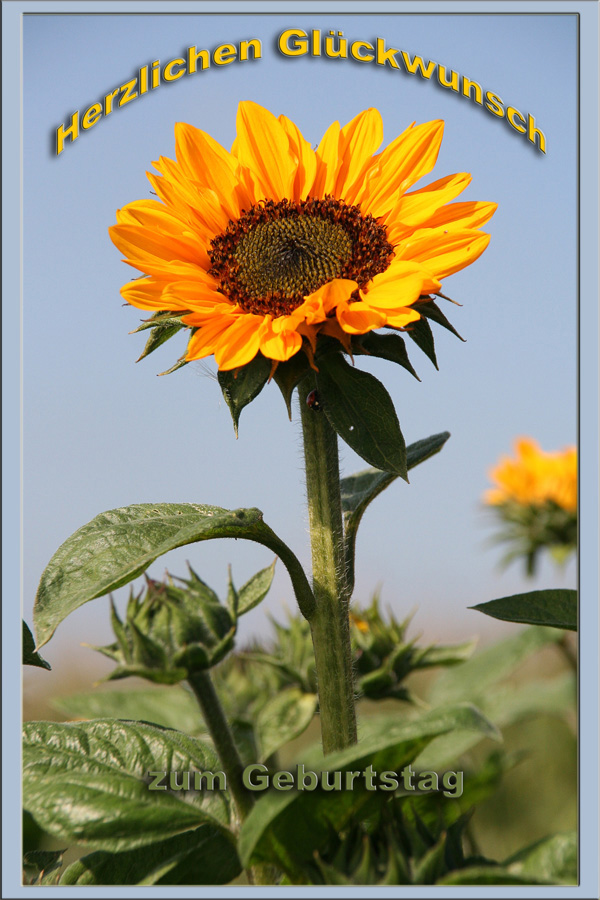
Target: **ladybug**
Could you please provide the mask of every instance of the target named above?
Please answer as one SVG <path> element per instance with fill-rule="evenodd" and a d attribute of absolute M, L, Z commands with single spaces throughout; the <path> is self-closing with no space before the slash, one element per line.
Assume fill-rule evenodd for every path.
<path fill-rule="evenodd" d="M 313 390 L 307 395 L 306 400 L 307 406 L 314 411 L 322 411 L 322 406 L 320 401 L 318 392 L 315 390 Z"/>

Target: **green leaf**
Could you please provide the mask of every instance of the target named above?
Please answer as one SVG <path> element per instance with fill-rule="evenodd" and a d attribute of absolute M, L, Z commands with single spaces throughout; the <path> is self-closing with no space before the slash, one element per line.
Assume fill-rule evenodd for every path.
<path fill-rule="evenodd" d="M 420 379 L 409 360 L 403 338 L 398 334 L 379 334 L 372 331 L 358 338 L 355 343 L 357 351 L 378 358 L 394 362 L 402 366 L 420 381 Z"/>
<path fill-rule="evenodd" d="M 238 426 L 241 413 L 244 408 L 258 396 L 269 378 L 271 370 L 271 361 L 259 353 L 251 362 L 235 370 L 218 372 L 218 380 L 222 390 L 224 398 L 230 410 L 236 437 L 238 436 Z"/>
<path fill-rule="evenodd" d="M 304 732 L 312 720 L 316 710 L 317 702 L 317 694 L 302 692 L 299 688 L 291 687 L 271 697 L 259 712 L 256 722 L 256 728 L 261 750 L 260 761 L 266 760 L 281 747 Z"/>
<path fill-rule="evenodd" d="M 364 512 L 367 505 L 398 477 L 394 472 L 383 472 L 379 469 L 370 468 L 341 479 L 341 495 L 343 512 L 347 516 L 353 513 Z M 443 432 L 410 444 L 407 449 L 407 470 L 414 468 L 422 462 L 438 453 L 442 448 L 450 436 L 450 432 Z"/>
<path fill-rule="evenodd" d="M 511 885 L 542 884 L 548 884 L 546 881 L 522 877 L 509 871 L 503 866 L 488 865 L 490 866 L 471 866 L 451 872 L 438 880 L 436 885 L 463 885 L 467 886 L 484 885 L 500 885 L 504 884 Z"/>
<path fill-rule="evenodd" d="M 324 412 L 333 428 L 354 451 L 369 463 L 387 472 L 392 472 L 407 480 L 406 448 L 392 401 L 384 386 L 372 375 L 350 366 L 339 353 L 330 354 L 320 361 L 317 385 Z"/>
<path fill-rule="evenodd" d="M 35 650 L 35 642 L 32 633 L 27 625 L 23 620 L 22 625 L 22 664 L 51 670 L 50 664 L 39 655 Z"/>
<path fill-rule="evenodd" d="M 174 729 L 193 735 L 204 735 L 206 731 L 197 703 L 189 691 L 180 686 L 148 688 L 128 690 L 94 690 L 52 699 L 52 706 L 65 716 L 72 719 L 117 718 L 143 721 Z"/>
<path fill-rule="evenodd" d="M 303 865 L 327 842 L 332 828 L 338 831 L 360 813 L 364 814 L 368 804 L 381 803 L 388 793 L 366 790 L 366 779 L 359 778 L 350 790 L 313 792 L 305 790 L 269 793 L 261 797 L 242 826 L 239 844 L 240 857 L 244 866 L 260 861 L 277 862 L 291 877 L 304 878 Z M 473 706 L 463 705 L 429 713 L 411 721 L 398 723 L 397 717 L 384 716 L 367 720 L 369 731 L 360 744 L 323 758 L 320 748 L 302 754 L 305 771 L 320 771 L 324 768 L 329 772 L 363 771 L 370 764 L 375 772 L 398 771 L 411 762 L 434 736 L 457 728 L 474 730 L 483 735 L 496 738 L 498 732 Z"/>
<path fill-rule="evenodd" d="M 189 314 L 189 312 L 159 311 L 146 320 L 142 321 L 140 325 L 130 333 L 133 334 L 138 333 L 144 330 L 171 325 L 178 325 L 181 327 L 186 327 L 182 322 L 182 316 Z"/>
<path fill-rule="evenodd" d="M 229 822 L 227 794 L 218 790 L 194 791 L 149 790 L 152 772 L 220 771 L 219 760 L 210 746 L 179 732 L 144 723 L 115 720 L 95 720 L 82 723 L 29 722 L 24 727 L 23 771 L 24 779 L 24 806 L 45 830 L 68 843 L 80 843 L 99 849 L 117 852 L 154 843 L 206 823 L 224 832 Z"/>
<path fill-rule="evenodd" d="M 287 361 L 279 363 L 273 377 L 281 392 L 291 421 L 292 415 L 291 400 L 293 392 L 296 387 L 304 377 L 310 370 L 307 358 L 304 353 L 298 352 Z"/>
<path fill-rule="evenodd" d="M 157 326 L 152 329 L 143 351 L 137 361 L 138 362 L 145 358 L 153 352 L 160 346 L 180 331 L 180 329 L 187 327 L 178 323 L 174 325 L 171 321 Z"/>
<path fill-rule="evenodd" d="M 371 468 L 342 479 L 340 484 L 342 505 L 344 519 L 346 554 L 349 586 L 351 592 L 354 585 L 354 564 L 356 539 L 359 525 L 367 506 L 399 476 L 394 472 L 383 472 L 379 469 Z M 443 432 L 410 444 L 406 452 L 407 471 L 413 468 L 440 451 L 450 436 L 450 432 Z"/>
<path fill-rule="evenodd" d="M 109 885 L 161 884 L 178 885 L 225 884 L 237 877 L 241 871 L 239 860 L 230 839 L 207 824 L 195 829 L 150 845 L 118 853 L 99 851 L 87 855 L 68 866 L 60 880 L 60 885 Z"/>
<path fill-rule="evenodd" d="M 493 688 L 488 687 L 479 694 L 475 685 L 472 691 L 472 702 L 476 703 L 486 717 L 501 729 L 521 721 L 526 721 L 543 714 L 561 717 L 572 711 L 576 694 L 576 681 L 572 671 L 554 678 L 531 682 L 517 688 L 511 684 Z M 479 737 L 472 732 L 456 731 L 452 734 L 435 738 L 415 761 L 414 765 L 422 770 L 441 770 L 445 767 L 455 764 L 459 758 L 479 742 Z"/>
<path fill-rule="evenodd" d="M 239 589 L 238 596 L 238 604 L 237 615 L 238 617 L 248 612 L 257 606 L 266 596 L 271 586 L 274 575 L 276 561 L 275 559 L 271 565 L 258 572 L 254 575 Z"/>
<path fill-rule="evenodd" d="M 428 301 L 420 302 L 414 307 L 416 311 L 430 320 L 435 322 L 448 330 L 463 342 L 465 341 L 448 320 L 434 301 L 431 299 Z"/>
<path fill-rule="evenodd" d="M 578 866 L 577 833 L 573 831 L 554 835 L 545 838 L 518 852 L 503 862 L 503 866 L 507 867 L 511 872 L 520 876 L 538 878 L 554 884 L 577 884 Z"/>
<path fill-rule="evenodd" d="M 488 688 L 510 674 L 517 665 L 546 644 L 555 643 L 560 639 L 560 634 L 553 629 L 537 628 L 530 628 L 497 643 L 474 656 L 461 666 L 444 670 L 433 686 L 429 701 L 436 706 L 468 700 L 472 702 L 482 697 Z"/>
<path fill-rule="evenodd" d="M 436 368 L 438 368 L 433 335 L 431 328 L 426 318 L 421 318 L 407 327 L 406 333 L 428 357 Z"/>
<path fill-rule="evenodd" d="M 159 373 L 159 375 L 167 375 L 173 373 L 184 366 L 188 364 L 189 361 L 183 358 L 181 358 L 172 366 L 168 369 L 163 372 Z"/>
<path fill-rule="evenodd" d="M 577 591 L 565 589 L 547 589 L 518 594 L 494 600 L 471 607 L 494 618 L 511 622 L 547 626 L 577 631 Z"/>
<path fill-rule="evenodd" d="M 102 513 L 69 537 L 55 553 L 42 575 L 34 607 L 34 622 L 40 647 L 47 642 L 63 619 L 86 602 L 104 595 L 141 575 L 155 559 L 171 550 L 197 541 L 226 537 L 244 538 L 262 543 L 276 551 L 289 570 L 296 589 L 300 580 L 310 598 L 311 594 L 298 562 L 288 549 L 262 520 L 262 513 L 257 509 L 230 510 L 197 504 L 167 503 L 134 505 Z"/>

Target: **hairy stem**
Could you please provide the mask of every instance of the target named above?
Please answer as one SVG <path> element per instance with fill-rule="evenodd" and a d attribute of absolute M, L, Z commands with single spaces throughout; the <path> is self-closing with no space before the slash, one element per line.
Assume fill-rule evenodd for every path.
<path fill-rule="evenodd" d="M 313 588 L 316 604 L 310 618 L 317 673 L 323 750 L 325 754 L 346 748 L 357 741 L 349 618 L 349 595 L 345 562 L 337 437 L 323 412 L 307 405 L 306 396 L 316 386 L 312 372 L 299 385 L 300 404 L 303 432 L 307 495 L 312 556 Z"/>
<path fill-rule="evenodd" d="M 199 671 L 189 675 L 188 680 L 200 707 L 227 779 L 227 783 L 231 792 L 241 820 L 245 819 L 254 805 L 254 800 L 251 794 L 247 792 L 242 783 L 243 764 L 211 678 L 209 671 Z"/>

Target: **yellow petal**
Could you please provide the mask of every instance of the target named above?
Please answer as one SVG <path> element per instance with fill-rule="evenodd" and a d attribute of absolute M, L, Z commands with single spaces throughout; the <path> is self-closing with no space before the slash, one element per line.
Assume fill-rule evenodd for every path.
<path fill-rule="evenodd" d="M 380 327 L 386 324 L 387 316 L 363 303 L 359 302 L 349 303 L 345 302 L 337 306 L 336 311 L 336 318 L 342 329 L 346 332 L 352 334 L 363 334 Z"/>
<path fill-rule="evenodd" d="M 305 139 L 297 126 L 284 115 L 280 115 L 278 120 L 288 136 L 291 152 L 295 158 L 297 170 L 294 180 L 291 200 L 301 200 L 306 198 L 315 178 L 317 167 L 317 158 L 309 142 Z"/>
<path fill-rule="evenodd" d="M 412 184 L 431 171 L 435 164 L 441 143 L 444 124 L 443 120 L 437 120 L 406 130 L 380 154 L 377 164 L 370 173 L 355 201 L 361 203 L 365 212 L 371 213 L 374 217 L 379 217 L 390 211 L 400 197 Z"/>
<path fill-rule="evenodd" d="M 230 370 L 245 365 L 255 357 L 259 349 L 259 329 L 264 317 L 251 314 L 239 315 L 232 325 L 217 341 L 214 352 L 216 361 L 221 371 Z"/>
<path fill-rule="evenodd" d="M 296 330 L 284 330 L 276 331 L 273 327 L 274 322 L 268 321 L 261 330 L 259 342 L 260 344 L 260 349 L 264 356 L 277 361 L 285 361 L 298 352 L 302 344 L 302 339 Z"/>
<path fill-rule="evenodd" d="M 395 328 L 403 328 L 415 321 L 421 318 L 420 314 L 414 309 L 410 308 L 398 309 L 394 314 L 388 313 L 387 316 L 387 324 Z"/>
<path fill-rule="evenodd" d="M 360 292 L 361 299 L 369 306 L 379 310 L 384 310 L 391 313 L 395 310 L 415 303 L 423 293 L 423 278 L 419 272 L 408 274 L 403 274 L 399 277 L 385 281 L 381 281 L 369 288 L 368 292 Z"/>
<path fill-rule="evenodd" d="M 242 210 L 237 201 L 237 191 L 239 183 L 236 173 L 238 167 L 237 160 L 209 135 L 199 129 L 184 123 L 177 123 L 175 127 L 176 147 L 177 158 L 188 177 L 196 181 L 200 186 L 212 189 L 217 195 L 220 203 L 226 210 L 228 218 L 237 218 Z"/>
<path fill-rule="evenodd" d="M 440 207 L 454 199 L 468 186 L 472 179 L 471 175 L 467 173 L 460 173 L 439 180 L 413 193 L 404 194 L 397 206 L 386 221 L 388 232 L 388 240 L 390 240 L 393 229 L 392 223 L 398 223 L 406 228 L 414 228 L 424 224 L 430 225 L 430 219 Z"/>
<path fill-rule="evenodd" d="M 490 239 L 489 235 L 474 229 L 446 230 L 440 228 L 433 230 L 423 230 L 419 236 L 415 235 L 396 249 L 397 257 L 418 262 L 433 275 L 440 280 L 470 264 L 480 256 L 488 245 Z"/>
<path fill-rule="evenodd" d="M 239 103 L 237 118 L 237 132 L 236 153 L 240 163 L 250 169 L 261 188 L 264 197 L 277 201 L 291 197 L 296 168 L 289 146 L 289 139 L 284 129 L 272 113 L 250 100 Z"/>
<path fill-rule="evenodd" d="M 189 341 L 185 358 L 189 361 L 204 358 L 212 354 L 218 341 L 234 323 L 236 317 L 230 316 L 217 316 L 202 327 L 192 335 Z"/>
<path fill-rule="evenodd" d="M 383 139 L 383 124 L 381 116 L 378 110 L 374 108 L 369 108 L 358 115 L 341 130 L 339 152 L 341 163 L 336 180 L 335 195 L 343 199 L 345 195 L 345 191 L 353 182 L 365 164 L 369 160 L 379 147 Z"/>
<path fill-rule="evenodd" d="M 329 126 L 316 150 L 317 168 L 314 183 L 310 193 L 317 198 L 321 198 L 333 192 L 337 175 L 340 139 L 340 123 L 336 121 Z"/>
<path fill-rule="evenodd" d="M 145 310 L 155 310 L 153 311 L 165 310 L 169 308 L 165 303 L 162 296 L 164 290 L 168 283 L 164 281 L 153 278 L 141 278 L 130 282 L 124 285 L 120 290 L 120 292 L 126 302 L 135 307 Z M 187 307 L 177 307 L 177 309 L 184 309 Z"/>

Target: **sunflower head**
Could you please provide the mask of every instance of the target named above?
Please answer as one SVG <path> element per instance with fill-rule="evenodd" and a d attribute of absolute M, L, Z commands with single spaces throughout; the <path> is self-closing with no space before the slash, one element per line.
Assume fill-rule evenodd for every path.
<path fill-rule="evenodd" d="M 260 358 L 267 360 L 272 371 L 299 354 L 315 369 L 314 357 L 326 337 L 350 354 L 360 347 L 357 337 L 381 328 L 410 332 L 422 318 L 446 319 L 431 310 L 432 294 L 441 293 L 442 279 L 472 263 L 486 247 L 490 237 L 479 229 L 495 211 L 495 203 L 452 202 L 471 180 L 465 172 L 446 177 L 413 191 L 412 186 L 434 168 L 444 127 L 440 120 L 408 128 L 380 152 L 383 135 L 382 119 L 376 108 L 364 111 L 343 127 L 334 121 L 314 150 L 289 118 L 275 115 L 253 102 L 242 102 L 238 109 L 236 138 L 229 152 L 203 131 L 186 124 L 175 125 L 176 161 L 161 157 L 154 165 L 158 173 L 147 175 L 158 199 L 132 202 L 119 211 L 110 236 L 129 264 L 144 275 L 125 285 L 121 292 L 127 303 L 155 314 L 143 327 L 153 327 L 145 354 L 183 327 L 191 332 L 184 362 L 213 355 L 221 372 L 237 370 Z"/>
<path fill-rule="evenodd" d="M 508 562 L 517 557 L 524 557 L 528 574 L 534 574 L 537 556 L 542 549 L 549 549 L 556 561 L 563 563 L 577 547 L 577 452 L 574 446 L 555 452 L 544 452 L 535 440 L 525 437 L 515 440 L 514 457 L 503 457 L 489 473 L 495 487 L 485 492 L 483 501 L 494 510 L 504 527 L 498 539 L 509 543 L 513 546 L 503 561 Z"/>

